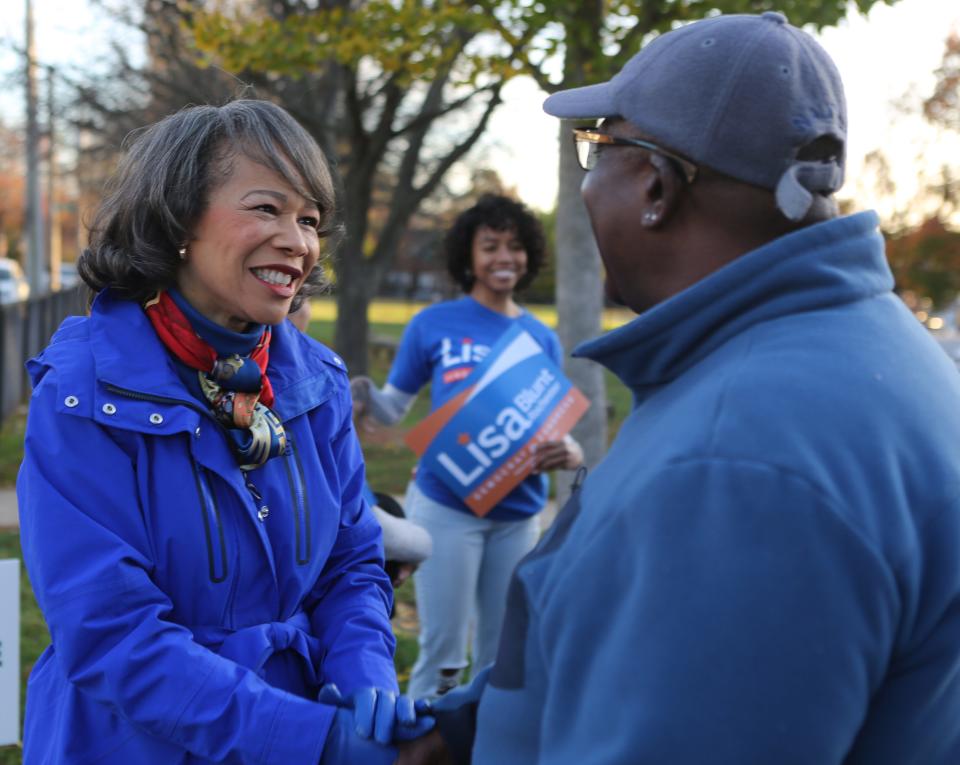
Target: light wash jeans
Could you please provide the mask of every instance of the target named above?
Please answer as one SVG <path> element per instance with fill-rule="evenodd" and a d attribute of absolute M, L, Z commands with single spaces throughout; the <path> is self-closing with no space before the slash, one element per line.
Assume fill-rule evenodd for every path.
<path fill-rule="evenodd" d="M 420 626 L 418 658 L 412 670 L 406 694 L 415 698 L 436 696 L 459 684 L 462 671 L 467 665 L 467 645 L 471 624 L 474 628 L 471 652 L 473 670 L 478 671 L 495 659 L 506 603 L 508 586 L 514 569 L 521 558 L 534 547 L 539 536 L 539 516 L 517 521 L 500 521 L 483 518 L 442 505 L 427 497 L 412 482 L 406 491 L 405 510 L 408 518 L 429 531 L 433 540 L 433 551 L 413 575 Z"/>

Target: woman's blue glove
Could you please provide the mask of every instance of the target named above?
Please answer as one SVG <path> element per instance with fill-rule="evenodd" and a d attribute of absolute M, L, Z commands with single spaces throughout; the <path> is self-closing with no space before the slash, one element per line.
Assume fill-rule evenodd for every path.
<path fill-rule="evenodd" d="M 347 762 L 351 765 L 394 765 L 398 755 L 397 749 L 390 746 L 383 746 L 367 738 L 362 738 L 357 735 L 353 712 L 345 707 L 337 709 L 322 751 L 319 765 L 343 765 Z"/>
<path fill-rule="evenodd" d="M 387 744 L 419 738 L 434 727 L 435 721 L 429 711 L 429 704 L 423 699 L 415 701 L 410 697 L 386 690 L 370 687 L 361 688 L 348 697 L 343 697 L 335 684 L 327 684 L 321 690 L 317 700 L 321 703 L 336 706 L 343 710 L 352 710 L 356 734 L 365 739 L 372 739 L 381 744 Z"/>

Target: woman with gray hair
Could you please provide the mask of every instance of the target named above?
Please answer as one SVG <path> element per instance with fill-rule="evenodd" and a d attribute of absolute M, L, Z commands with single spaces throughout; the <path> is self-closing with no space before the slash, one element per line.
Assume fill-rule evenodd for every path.
<path fill-rule="evenodd" d="M 333 184 L 325 158 L 313 140 L 283 109 L 263 101 L 237 101 L 224 106 L 188 108 L 146 129 L 133 141 L 94 220 L 78 270 L 93 292 L 89 315 L 66 320 L 43 353 L 28 364 L 34 386 L 18 488 L 24 559 L 53 640 L 30 674 L 24 736 L 24 761 L 126 763 L 393 763 L 396 751 L 384 743 L 421 733 L 431 725 L 397 689 L 389 616 L 392 594 L 383 566 L 380 528 L 362 498 L 364 469 L 352 422 L 348 378 L 340 357 L 294 329 L 286 315 L 322 283 L 321 246 L 336 226 Z M 340 708 L 317 702 L 321 686 L 336 683 Z"/>

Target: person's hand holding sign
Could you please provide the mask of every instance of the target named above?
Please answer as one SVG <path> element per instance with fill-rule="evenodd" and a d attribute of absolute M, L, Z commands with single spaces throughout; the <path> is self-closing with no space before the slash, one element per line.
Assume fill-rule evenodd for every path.
<path fill-rule="evenodd" d="M 546 472 L 558 469 L 573 470 L 579 467 L 583 461 L 583 453 L 579 444 L 567 434 L 561 441 L 547 441 L 537 445 L 534 457 L 534 473 Z"/>

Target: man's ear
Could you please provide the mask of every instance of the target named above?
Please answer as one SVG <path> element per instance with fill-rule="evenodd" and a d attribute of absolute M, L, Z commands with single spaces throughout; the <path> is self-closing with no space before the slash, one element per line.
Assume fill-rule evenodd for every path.
<path fill-rule="evenodd" d="M 651 154 L 640 179 L 643 201 L 640 212 L 640 221 L 642 226 L 649 229 L 656 229 L 663 225 L 678 207 L 683 189 L 684 182 L 676 168 L 670 160 L 657 154 Z"/>

